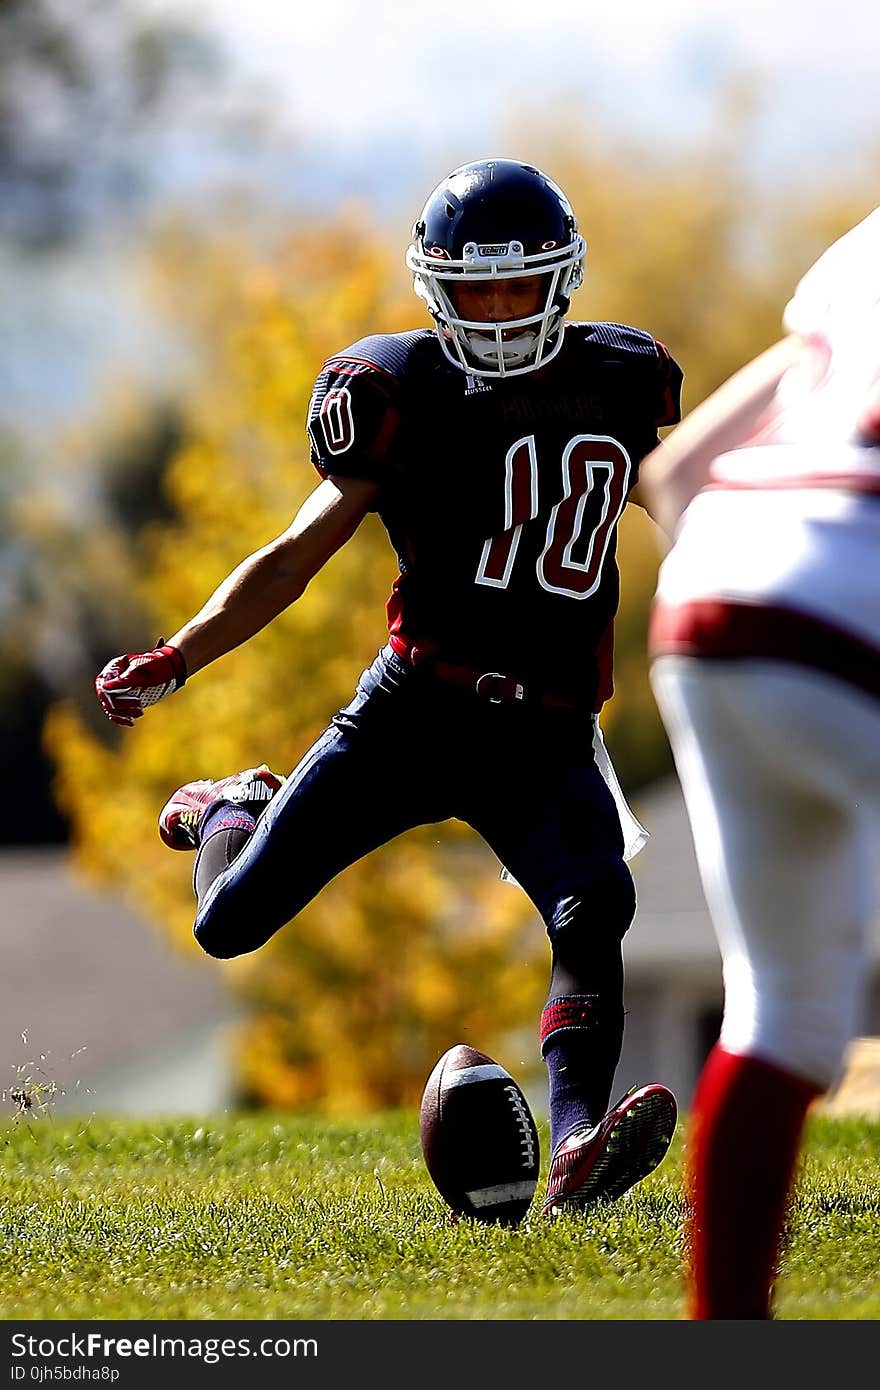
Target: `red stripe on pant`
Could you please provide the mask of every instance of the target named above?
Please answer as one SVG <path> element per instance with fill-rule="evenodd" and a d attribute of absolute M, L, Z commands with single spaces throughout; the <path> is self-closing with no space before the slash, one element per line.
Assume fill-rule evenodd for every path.
<path fill-rule="evenodd" d="M 652 610 L 649 635 L 651 656 L 682 655 L 711 660 L 768 660 L 790 662 L 834 676 L 875 696 L 880 696 L 880 651 L 875 645 L 829 624 L 811 614 L 787 608 L 709 598 L 672 606 L 657 599 Z"/>

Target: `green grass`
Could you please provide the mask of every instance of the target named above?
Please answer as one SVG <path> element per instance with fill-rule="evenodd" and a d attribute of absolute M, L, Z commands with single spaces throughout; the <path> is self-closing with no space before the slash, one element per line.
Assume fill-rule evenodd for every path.
<path fill-rule="evenodd" d="M 45 1116 L 8 1125 L 0 1152 L 0 1318 L 8 1319 L 538 1319 L 665 1320 L 681 1318 L 681 1125 L 672 1151 L 660 1168 L 631 1193 L 585 1217 L 541 1222 L 537 1199 L 527 1222 L 513 1230 L 450 1223 L 420 1159 L 416 1114 L 378 1116 L 350 1123 L 261 1115 L 220 1116 L 209 1122 L 62 1121 Z M 880 1318 L 880 1123 L 814 1118 L 808 1130 L 804 1165 L 779 1292 L 779 1316 L 788 1319 L 862 1320 Z M 547 1132 L 540 1132 L 546 1167 Z"/>

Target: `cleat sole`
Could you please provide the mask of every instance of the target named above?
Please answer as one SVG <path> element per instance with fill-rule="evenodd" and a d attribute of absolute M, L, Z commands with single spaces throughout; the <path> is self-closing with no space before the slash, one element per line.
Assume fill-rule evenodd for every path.
<path fill-rule="evenodd" d="M 677 1107 L 671 1092 L 659 1088 L 627 1108 L 628 1093 L 618 1105 L 624 1112 L 602 1144 L 599 1136 L 596 1142 L 584 1145 L 582 1154 L 575 1150 L 561 1159 L 561 1172 L 556 1175 L 552 1197 L 549 1192 L 543 1208 L 543 1215 L 556 1215 L 565 1210 L 580 1211 L 602 1200 L 615 1200 L 653 1171 L 660 1164 L 667 1153 L 674 1134 L 677 1118 Z"/>

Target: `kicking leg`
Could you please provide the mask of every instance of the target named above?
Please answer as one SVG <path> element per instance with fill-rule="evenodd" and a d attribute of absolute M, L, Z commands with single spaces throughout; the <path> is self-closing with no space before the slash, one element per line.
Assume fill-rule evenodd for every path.
<path fill-rule="evenodd" d="M 199 903 L 194 929 L 197 940 L 209 954 L 226 959 L 257 949 L 290 920 L 341 870 L 410 827 L 443 817 L 422 793 L 405 799 L 383 772 L 381 750 L 332 727 L 321 737 L 278 792 L 233 860 L 227 866 L 227 857 L 236 850 L 235 837 L 248 833 L 233 826 L 207 839 L 203 849 L 204 859 L 196 871 Z"/>
<path fill-rule="evenodd" d="M 290 920 L 341 870 L 408 828 L 448 817 L 436 773 L 443 761 L 433 746 L 419 745 L 418 701 L 410 699 L 406 681 L 380 656 L 362 677 L 354 701 L 336 717 L 284 784 L 265 768 L 216 783 L 191 784 L 170 800 L 159 826 L 164 840 L 178 848 L 188 847 L 169 836 L 188 837 L 188 846 L 200 845 L 194 877 L 198 903 L 194 934 L 207 953 L 225 959 L 257 949 Z M 420 777 L 402 784 L 388 772 L 388 750 L 395 737 L 405 736 L 419 761 Z"/>

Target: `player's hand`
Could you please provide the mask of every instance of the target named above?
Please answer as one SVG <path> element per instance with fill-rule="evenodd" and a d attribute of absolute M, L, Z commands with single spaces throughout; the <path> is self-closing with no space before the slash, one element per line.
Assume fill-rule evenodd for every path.
<path fill-rule="evenodd" d="M 183 686 L 187 677 L 186 664 L 182 654 L 178 649 L 163 643 L 161 637 L 155 649 L 141 654 L 127 653 L 109 661 L 95 679 L 95 689 L 104 711 L 112 722 L 129 727 L 141 716 L 146 708 Z"/>

